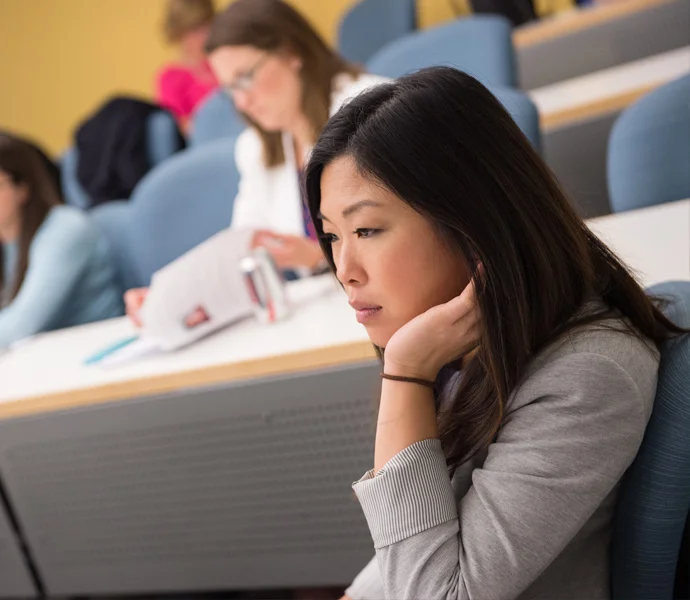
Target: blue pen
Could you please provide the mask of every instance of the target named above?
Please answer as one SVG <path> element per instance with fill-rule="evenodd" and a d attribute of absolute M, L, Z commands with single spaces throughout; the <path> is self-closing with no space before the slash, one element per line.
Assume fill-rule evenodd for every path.
<path fill-rule="evenodd" d="M 84 365 L 89 365 L 97 363 L 104 359 L 104 358 L 126 346 L 138 340 L 140 336 L 133 336 L 121 340 L 95 353 L 84 360 Z"/>

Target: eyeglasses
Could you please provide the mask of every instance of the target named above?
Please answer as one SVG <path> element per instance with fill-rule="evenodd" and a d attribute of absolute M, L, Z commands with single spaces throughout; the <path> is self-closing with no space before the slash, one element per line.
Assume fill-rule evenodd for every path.
<path fill-rule="evenodd" d="M 233 82 L 224 85 L 223 87 L 226 93 L 231 96 L 233 94 L 239 91 L 247 92 L 251 90 L 255 82 L 254 81 L 258 71 L 270 55 L 270 53 L 266 53 L 245 73 L 238 75 Z"/>

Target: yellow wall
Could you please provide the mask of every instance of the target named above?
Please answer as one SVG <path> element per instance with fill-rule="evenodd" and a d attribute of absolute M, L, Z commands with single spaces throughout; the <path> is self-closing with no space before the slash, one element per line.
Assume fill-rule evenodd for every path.
<path fill-rule="evenodd" d="M 159 33 L 160 21 L 165 0 L 0 0 L 0 128 L 8 128 L 39 140 L 54 152 L 60 152 L 68 145 L 75 125 L 111 93 L 127 93 L 151 97 L 154 74 L 162 64 L 174 56 L 164 44 Z M 333 42 L 339 17 L 354 0 L 291 0 L 292 4 L 310 19 L 321 34 Z M 216 0 L 218 8 L 228 5 L 228 0 Z"/>
<path fill-rule="evenodd" d="M 117 92 L 151 97 L 154 74 L 160 66 L 174 56 L 164 44 L 158 30 L 165 0 L 0 0 L 0 128 L 6 127 L 39 140 L 54 152 L 60 152 L 69 144 L 74 127 L 109 95 Z M 319 32 L 331 43 L 335 42 L 337 25 L 341 15 L 356 0 L 287 0 L 310 19 Z M 469 0 L 417 0 L 420 27 L 426 27 L 453 18 L 453 3 L 460 13 L 469 12 Z M 542 14 L 573 5 L 573 0 L 535 0 Z M 215 0 L 219 9 L 226 6 L 230 0 Z"/>

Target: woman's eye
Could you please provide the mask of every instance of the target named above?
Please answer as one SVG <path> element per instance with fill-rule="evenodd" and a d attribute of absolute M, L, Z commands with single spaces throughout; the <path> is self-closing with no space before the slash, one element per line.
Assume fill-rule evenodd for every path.
<path fill-rule="evenodd" d="M 353 232 L 360 238 L 370 238 L 379 233 L 382 230 L 370 228 L 358 228 Z"/>
<path fill-rule="evenodd" d="M 327 244 L 332 244 L 336 242 L 338 237 L 334 234 L 330 233 L 323 233 L 323 234 L 319 236 L 322 241 Z"/>

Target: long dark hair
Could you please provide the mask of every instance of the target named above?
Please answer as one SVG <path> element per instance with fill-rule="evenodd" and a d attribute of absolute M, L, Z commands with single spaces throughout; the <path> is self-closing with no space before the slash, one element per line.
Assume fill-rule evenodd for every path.
<path fill-rule="evenodd" d="M 433 67 L 375 87 L 350 101 L 328 123 L 314 147 L 307 169 L 305 183 L 310 213 L 320 235 L 324 231 L 318 217 L 321 199 L 320 181 L 323 169 L 337 157 L 351 156 L 360 172 L 385 186 L 434 225 L 443 239 L 464 258 L 468 268 L 479 280 L 477 294 L 483 326 L 479 350 L 467 366 L 451 407 L 439 414 L 439 432 L 449 466 L 454 468 L 493 440 L 501 423 L 506 402 L 535 354 L 570 328 L 615 316 L 627 318 L 627 331 L 657 344 L 680 330 L 667 320 L 613 253 L 587 227 L 568 202 L 551 172 L 495 96 L 473 78 L 453 68 Z M 576 318 L 589 298 L 601 298 L 605 307 Z M 330 246 L 322 241 L 322 248 L 335 271 Z"/>
<path fill-rule="evenodd" d="M 224 46 L 247 45 L 270 52 L 288 51 L 301 59 L 302 111 L 309 120 L 316 138 L 329 118 L 333 78 L 342 72 L 356 77 L 362 70 L 344 59 L 325 42 L 302 15 L 282 0 L 236 0 L 214 18 L 206 47 L 208 53 Z M 268 168 L 280 165 L 285 161 L 281 133 L 265 131 L 244 113 L 243 118 L 259 133 L 262 140 L 265 164 Z"/>
<path fill-rule="evenodd" d="M 34 146 L 16 137 L 0 132 L 0 171 L 7 173 L 15 185 L 24 184 L 28 189 L 28 197 L 21 208 L 21 226 L 18 244 L 18 255 L 13 284 L 9 294 L 9 300 L 14 299 L 21 288 L 28 266 L 30 246 L 37 231 L 53 206 L 61 203 L 61 198 L 54 176 L 50 173 L 45 159 Z M 2 246 L 0 244 L 0 291 L 4 286 L 4 266 Z"/>

